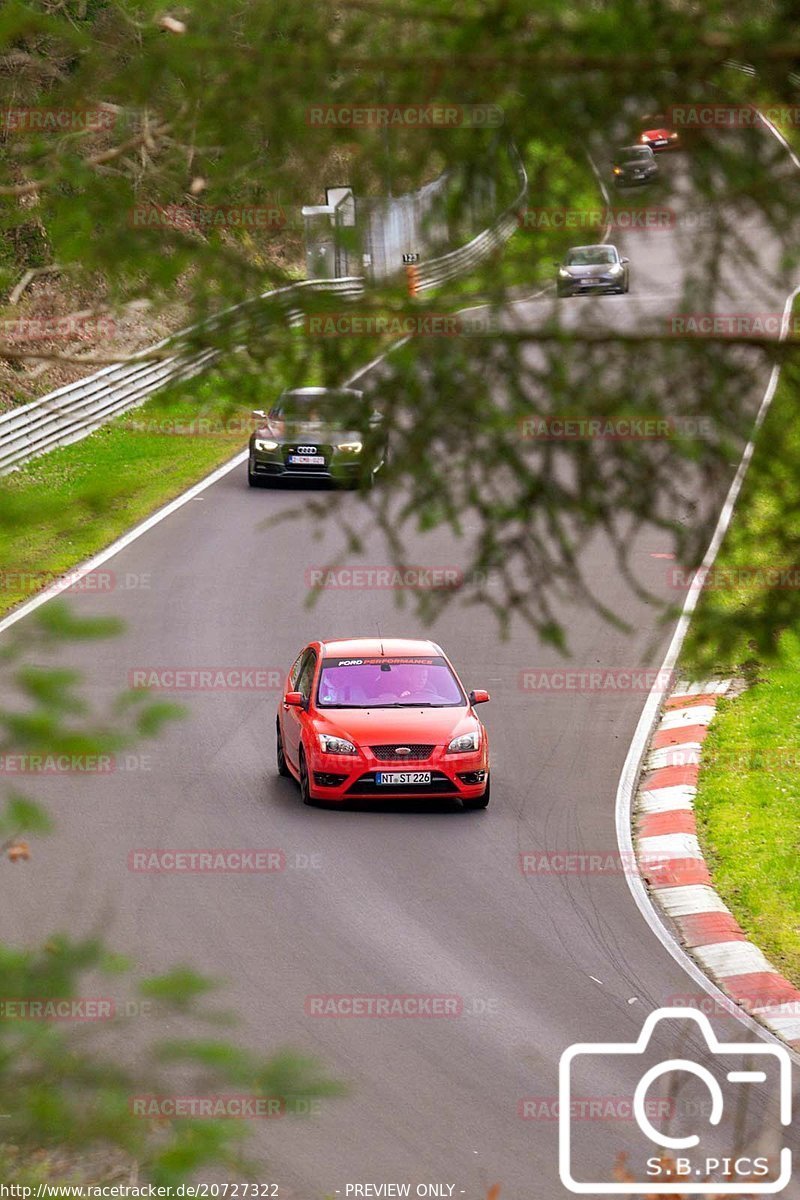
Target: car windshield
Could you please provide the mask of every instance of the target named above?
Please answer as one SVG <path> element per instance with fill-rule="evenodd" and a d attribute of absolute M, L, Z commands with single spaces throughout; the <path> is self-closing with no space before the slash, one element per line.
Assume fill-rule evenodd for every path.
<path fill-rule="evenodd" d="M 616 261 L 615 251 L 611 248 L 602 246 L 590 246 L 588 247 L 580 247 L 569 251 L 566 260 L 566 265 L 586 266 L 608 264 Z"/>
<path fill-rule="evenodd" d="M 652 152 L 649 147 L 632 147 L 623 149 L 618 152 L 618 159 L 623 162 L 642 160 L 648 160 L 652 157 Z"/>
<path fill-rule="evenodd" d="M 317 707 L 326 708 L 452 707 L 464 705 L 466 700 L 456 678 L 443 657 L 417 657 L 323 658 L 317 694 Z"/>
<path fill-rule="evenodd" d="M 307 395 L 287 393 L 279 397 L 269 414 L 271 419 L 293 424 L 314 425 L 343 428 L 348 422 L 347 418 L 352 416 L 353 407 L 358 398 L 351 393 L 326 392 L 320 395 Z"/>

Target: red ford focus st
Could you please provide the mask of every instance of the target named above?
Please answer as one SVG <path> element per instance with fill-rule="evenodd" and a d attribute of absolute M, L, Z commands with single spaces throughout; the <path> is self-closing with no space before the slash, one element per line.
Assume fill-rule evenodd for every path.
<path fill-rule="evenodd" d="M 421 640 L 362 638 L 342 641 L 312 642 L 299 654 L 287 677 L 277 719 L 277 761 L 279 774 L 298 779 L 304 803 L 377 798 L 459 798 L 466 809 L 483 809 L 488 805 L 490 793 L 488 742 L 486 731 L 474 711 L 475 705 L 489 700 L 488 691 L 465 692 L 450 662 L 436 643 Z"/>

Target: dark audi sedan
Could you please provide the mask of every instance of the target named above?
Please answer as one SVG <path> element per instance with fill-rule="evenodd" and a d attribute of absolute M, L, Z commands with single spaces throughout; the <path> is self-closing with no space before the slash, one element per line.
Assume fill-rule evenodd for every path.
<path fill-rule="evenodd" d="M 653 150 L 648 146 L 626 146 L 618 150 L 615 155 L 612 168 L 613 178 L 616 186 L 641 186 L 652 182 L 657 178 L 659 171 Z"/>
<path fill-rule="evenodd" d="M 557 275 L 557 296 L 601 293 L 626 293 L 629 288 L 629 258 L 620 256 L 616 246 L 609 244 L 595 244 L 587 246 L 575 247 L 568 251 Z"/>
<path fill-rule="evenodd" d="M 284 391 L 267 414 L 259 409 L 252 416 L 264 420 L 251 436 L 249 446 L 248 481 L 251 488 L 272 480 L 308 479 L 355 485 L 360 481 L 370 482 L 385 460 L 385 439 L 381 434 L 382 416 L 376 411 L 365 417 L 363 394 L 355 389 L 307 387 Z M 368 430 L 354 427 L 367 422 Z"/>

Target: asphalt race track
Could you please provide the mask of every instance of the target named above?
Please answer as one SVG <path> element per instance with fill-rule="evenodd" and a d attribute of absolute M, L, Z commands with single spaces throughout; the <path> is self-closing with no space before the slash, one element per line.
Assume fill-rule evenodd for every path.
<path fill-rule="evenodd" d="M 248 489 L 242 465 L 113 557 L 108 568 L 138 585 L 71 599 L 79 613 L 112 613 L 126 622 L 124 635 L 90 647 L 73 646 L 60 657 L 84 671 L 89 695 L 101 709 L 139 667 L 225 666 L 285 671 L 306 639 L 374 633 L 433 637 L 447 649 L 467 687 L 487 687 L 493 702 L 481 711 L 493 745 L 493 798 L 488 812 L 468 814 L 449 806 L 330 811 L 302 807 L 295 784 L 274 772 L 275 692 L 211 692 L 185 696 L 191 714 L 111 776 L 48 780 L 38 790 L 57 818 L 58 835 L 40 842 L 24 870 L 5 872 L 8 938 L 29 941 L 55 926 L 77 935 L 98 931 L 150 973 L 181 962 L 227 982 L 223 1002 L 241 1015 L 240 1039 L 262 1052 L 288 1045 L 316 1057 L 351 1089 L 347 1097 L 322 1102 L 319 1116 L 265 1124 L 254 1131 L 254 1146 L 271 1164 L 263 1175 L 297 1197 L 344 1194 L 347 1183 L 443 1183 L 473 1200 L 499 1181 L 503 1200 L 547 1200 L 567 1194 L 557 1176 L 557 1121 L 521 1119 L 518 1106 L 523 1097 L 557 1098 L 559 1056 L 573 1041 L 634 1041 L 648 1011 L 699 990 L 652 934 L 620 874 L 522 875 L 518 855 L 532 851 L 615 852 L 614 801 L 618 779 L 646 693 L 538 696 L 519 687 L 521 669 L 563 667 L 560 656 L 517 625 L 502 643 L 490 613 L 454 606 L 429 630 L 421 630 L 388 590 L 326 590 L 312 610 L 305 606 L 308 570 L 332 560 L 339 548 L 331 530 L 318 542 L 308 521 L 264 528 L 264 519 L 297 504 L 298 494 Z M 635 632 L 618 631 L 582 607 L 565 613 L 575 667 L 658 667 L 673 629 L 616 574 L 607 543 L 598 535 L 582 556 L 581 567 L 603 599 Z M 576 299 L 569 320 L 591 319 L 633 329 L 673 313 L 702 231 L 688 225 L 616 239 L 631 259 L 631 294 L 600 301 Z M 275 874 L 141 875 L 127 869 L 129 852 L 142 847 L 280 848 L 288 866 Z M 306 996 L 326 994 L 455 994 L 464 1007 L 455 1019 L 338 1019 L 306 1015 Z M 780 311 L 794 280 L 776 272 L 779 247 L 767 231 L 754 224 L 747 236 L 758 249 L 758 269 L 722 278 L 719 311 Z M 588 1120 L 580 1124 L 582 1168 L 610 1181 L 616 1152 L 642 1146 L 632 1121 Z M 650 529 L 638 535 L 631 555 L 638 577 L 655 594 L 672 601 L 665 534 Z M 442 534 L 418 539 L 409 560 L 426 565 L 459 565 L 461 551 Z M 630 1095 L 626 1079 L 612 1062 L 579 1079 L 582 1096 Z M 507 320 L 524 324 L 542 319 L 554 302 L 546 296 L 514 305 Z M 386 564 L 386 549 L 376 540 L 366 546 L 361 565 Z M 721 505 L 720 495 L 688 497 L 681 519 L 692 520 L 692 502 Z M 718 1019 L 720 1036 L 743 1036 L 734 1019 Z M 682 160 L 676 155 L 665 166 L 681 187 Z M 753 406 L 768 382 L 766 367 Z"/>

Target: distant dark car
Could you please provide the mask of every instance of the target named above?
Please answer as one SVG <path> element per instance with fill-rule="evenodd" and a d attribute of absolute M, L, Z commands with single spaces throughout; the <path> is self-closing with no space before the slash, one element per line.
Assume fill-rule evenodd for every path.
<path fill-rule="evenodd" d="M 626 186 L 639 186 L 651 183 L 658 177 L 659 169 L 652 149 L 648 146 L 639 145 L 622 147 L 616 153 L 613 160 L 612 173 L 615 184 L 619 187 Z"/>
<path fill-rule="evenodd" d="M 597 293 L 626 293 L 629 289 L 629 259 L 620 255 L 616 247 L 610 244 L 595 244 L 587 246 L 574 247 L 568 251 L 557 275 L 557 296 L 567 296 Z"/>
<path fill-rule="evenodd" d="M 664 114 L 655 114 L 642 117 L 639 124 L 641 131 L 638 139 L 640 144 L 649 147 L 656 153 L 678 149 L 682 146 L 679 133 L 673 129 L 670 122 Z"/>
<path fill-rule="evenodd" d="M 357 485 L 359 480 L 371 481 L 385 461 L 386 439 L 381 434 L 382 417 L 378 411 L 364 417 L 363 394 L 355 389 L 307 387 L 284 391 L 267 414 L 259 409 L 253 415 L 264 420 L 251 436 L 249 446 L 248 483 L 252 488 L 271 480 L 307 479 Z M 353 427 L 367 423 L 368 429 Z"/>

